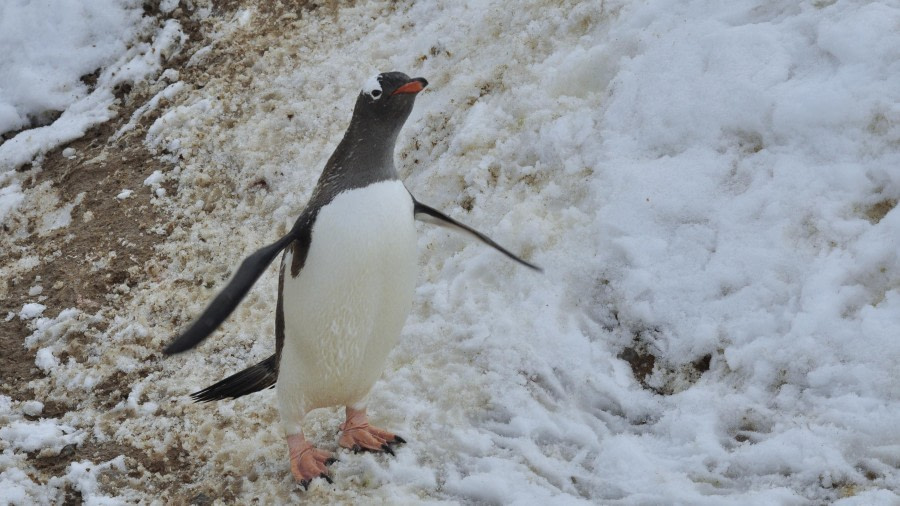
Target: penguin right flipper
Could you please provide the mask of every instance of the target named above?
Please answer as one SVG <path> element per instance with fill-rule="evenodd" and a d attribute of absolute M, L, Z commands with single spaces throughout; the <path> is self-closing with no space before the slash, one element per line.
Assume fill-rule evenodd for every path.
<path fill-rule="evenodd" d="M 194 347 L 211 334 L 232 312 L 278 254 L 293 241 L 308 234 L 308 226 L 302 226 L 304 220 L 298 220 L 298 224 L 291 232 L 272 244 L 258 250 L 243 261 L 238 270 L 227 285 L 215 298 L 195 322 L 175 340 L 164 349 L 165 354 L 170 355 L 188 350 Z"/>
<path fill-rule="evenodd" d="M 501 246 L 489 237 L 471 227 L 453 219 L 441 212 L 414 199 L 414 215 L 424 214 L 439 221 L 441 225 L 451 225 L 471 234 L 486 244 L 496 249 L 511 259 L 523 265 L 539 272 L 544 272 L 541 268 L 524 260 Z"/>
<path fill-rule="evenodd" d="M 274 354 L 262 362 L 237 373 L 191 395 L 195 402 L 207 402 L 226 399 L 233 399 L 274 386 L 278 375 L 277 358 Z"/>

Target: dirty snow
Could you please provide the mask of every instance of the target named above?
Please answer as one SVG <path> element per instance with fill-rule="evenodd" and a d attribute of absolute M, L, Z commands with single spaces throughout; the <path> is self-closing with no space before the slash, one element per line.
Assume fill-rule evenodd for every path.
<path fill-rule="evenodd" d="M 147 132 L 146 143 L 173 163 L 171 171 L 148 177 L 147 187 L 174 180 L 178 189 L 155 200 L 174 216 L 191 218 L 161 245 L 157 276 L 131 288 L 129 301 L 94 339 L 88 360 L 53 363 L 90 316 L 73 308 L 46 308 L 24 341 L 48 370 L 34 400 L 0 398 L 0 491 L 18 502 L 58 497 L 62 482 L 72 483 L 86 497 L 141 497 L 139 484 L 100 489 L 98 473 L 128 473 L 126 460 L 70 464 L 62 477 L 40 485 L 23 478 L 24 448 L 57 447 L 64 438 L 88 437 L 160 452 L 185 450 L 193 465 L 187 491 L 267 502 L 418 502 L 683 504 L 894 504 L 900 501 L 900 340 L 900 212 L 900 86 L 900 8 L 889 2 L 695 2 L 522 2 L 513 10 L 502 2 L 419 2 L 409 7 L 382 1 L 282 17 L 275 27 L 251 6 L 221 21 L 216 45 L 258 51 L 251 66 L 218 68 L 202 88 L 180 87 L 146 109 L 165 108 Z M 410 442 L 394 457 L 341 453 L 333 487 L 318 481 L 305 493 L 291 480 L 272 391 L 214 405 L 192 405 L 186 395 L 271 354 L 276 275 L 272 267 L 220 331 L 192 353 L 162 360 L 157 352 L 203 308 L 244 256 L 284 233 L 302 209 L 321 168 L 344 131 L 359 87 L 373 72 L 396 69 L 430 80 L 398 142 L 398 168 L 415 197 L 480 229 L 546 269 L 540 277 L 464 236 L 420 224 L 420 275 L 415 307 L 370 406 L 373 422 L 399 432 Z M 60 422 L 24 419 L 24 404 L 70 393 L 89 398 Z M 333 451 L 341 412 L 320 409 L 305 420 L 306 436 Z M 130 374 L 120 402 L 105 410 L 89 392 L 114 373 Z M 635 377 L 626 350 L 654 359 L 646 377 Z M 0 194 L 0 211 L 14 208 L 19 189 Z M 190 65 L 205 65 L 212 48 L 191 58 Z"/>

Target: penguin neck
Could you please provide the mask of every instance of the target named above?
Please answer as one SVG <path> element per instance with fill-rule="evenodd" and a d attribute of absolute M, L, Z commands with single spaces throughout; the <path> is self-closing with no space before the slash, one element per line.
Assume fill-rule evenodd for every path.
<path fill-rule="evenodd" d="M 354 188 L 361 188 L 380 181 L 399 179 L 394 164 L 393 157 L 398 130 L 364 128 L 356 122 L 352 122 L 343 138 L 326 164 L 317 186 L 316 192 L 329 200 L 342 191 Z"/>
<path fill-rule="evenodd" d="M 326 170 L 332 167 L 339 170 L 351 173 L 356 177 L 368 173 L 380 179 L 388 179 L 397 178 L 393 157 L 399 129 L 376 128 L 353 121 L 349 127 L 343 138 L 326 166 Z"/>

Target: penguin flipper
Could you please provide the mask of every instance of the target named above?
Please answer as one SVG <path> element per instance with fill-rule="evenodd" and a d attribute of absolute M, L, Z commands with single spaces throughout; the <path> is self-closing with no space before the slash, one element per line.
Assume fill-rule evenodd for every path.
<path fill-rule="evenodd" d="M 494 248 L 513 260 L 523 265 L 539 272 L 544 272 L 541 268 L 522 259 L 501 246 L 486 235 L 464 224 L 453 219 L 439 211 L 431 207 L 421 203 L 414 199 L 414 215 L 417 217 L 421 214 L 429 216 L 439 221 L 438 225 L 452 226 L 460 229 L 473 235 L 486 244 Z"/>
<path fill-rule="evenodd" d="M 274 243 L 258 250 L 245 259 L 226 287 L 218 294 L 195 322 L 174 341 L 163 350 L 165 354 L 170 355 L 188 350 L 196 346 L 217 328 L 232 312 L 277 255 L 297 237 L 297 230 L 291 232 Z"/>
<path fill-rule="evenodd" d="M 271 387 L 275 385 L 278 373 L 276 356 L 274 354 L 258 364 L 243 370 L 191 395 L 195 402 L 207 402 L 226 399 L 233 399 Z"/>

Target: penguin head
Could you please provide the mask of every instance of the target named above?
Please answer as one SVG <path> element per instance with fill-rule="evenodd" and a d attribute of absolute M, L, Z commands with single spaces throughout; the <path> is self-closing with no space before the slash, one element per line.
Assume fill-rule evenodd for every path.
<path fill-rule="evenodd" d="M 427 80 L 420 77 L 412 78 L 401 72 L 386 72 L 373 76 L 367 80 L 357 99 L 353 114 L 353 122 L 361 121 L 370 124 L 375 124 L 385 128 L 399 130 L 412 110 L 416 95 L 428 85 Z"/>

